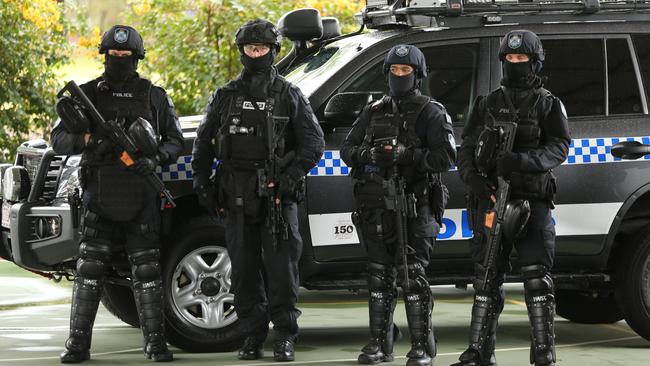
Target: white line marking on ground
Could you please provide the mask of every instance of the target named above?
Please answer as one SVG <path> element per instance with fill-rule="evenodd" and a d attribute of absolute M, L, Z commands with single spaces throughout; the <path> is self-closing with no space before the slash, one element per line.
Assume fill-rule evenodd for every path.
<path fill-rule="evenodd" d="M 628 337 L 603 340 L 591 341 L 561 345 L 556 345 L 556 348 L 566 348 L 597 344 L 624 341 L 628 340 L 639 339 L 640 335 L 635 337 Z M 355 357 L 354 359 L 319 360 L 307 361 L 295 361 L 291 363 L 292 365 L 303 364 L 334 363 L 332 362 L 349 362 L 358 361 Z M 39 360 L 44 360 L 59 359 L 58 355 L 49 357 L 22 358 L 12 359 L 0 359 L 0 363 L 5 362 L 32 361 Z M 131 349 L 121 350 L 116 351 L 96 353 L 92 353 L 92 357 L 141 351 L 141 348 L 135 348 Z M 222 366 L 248 366 L 271 365 L 277 366 L 278 362 L 269 362 L 267 363 L 254 363 L 248 364 L 236 363 Z M 496 352 L 506 352 L 528 350 L 530 347 L 517 347 L 515 348 L 497 349 Z M 450 353 L 440 353 L 436 356 L 451 356 L 460 355 L 462 352 L 454 352 Z M 394 359 L 406 359 L 406 356 L 399 356 Z"/>

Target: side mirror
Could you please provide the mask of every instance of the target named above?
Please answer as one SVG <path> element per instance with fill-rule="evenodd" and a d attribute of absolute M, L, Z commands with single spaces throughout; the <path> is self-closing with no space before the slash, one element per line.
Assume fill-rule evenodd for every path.
<path fill-rule="evenodd" d="M 363 107 L 367 105 L 372 100 L 372 94 L 367 92 L 345 92 L 334 95 L 327 104 L 324 111 L 324 117 L 326 122 L 335 125 L 351 125 L 362 111 Z"/>
<path fill-rule="evenodd" d="M 333 17 L 322 17 L 323 32 L 322 37 L 318 38 L 317 42 L 321 42 L 337 37 L 341 36 L 340 24 L 337 18 Z"/>
<path fill-rule="evenodd" d="M 298 9 L 288 12 L 282 16 L 278 22 L 278 28 L 283 37 L 285 37 L 295 42 L 305 41 L 309 41 L 323 37 L 323 23 L 319 12 L 317 9 L 309 8 L 304 8 L 302 9 Z"/>
<path fill-rule="evenodd" d="M 629 160 L 635 160 L 650 154 L 650 145 L 645 145 L 637 141 L 623 141 L 613 145 L 610 152 L 614 157 Z"/>

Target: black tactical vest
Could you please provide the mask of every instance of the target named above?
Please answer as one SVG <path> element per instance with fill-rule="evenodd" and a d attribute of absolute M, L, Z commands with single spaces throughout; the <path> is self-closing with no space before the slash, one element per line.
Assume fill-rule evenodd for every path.
<path fill-rule="evenodd" d="M 241 87 L 230 91 L 230 101 L 227 112 L 221 122 L 216 138 L 218 142 L 216 156 L 223 164 L 232 168 L 246 170 L 254 170 L 262 168 L 269 157 L 269 143 L 267 139 L 268 122 L 277 112 L 280 96 L 283 86 L 283 81 L 280 77 L 276 77 L 271 88 L 271 95 L 265 100 L 256 100 L 242 92 Z M 276 145 L 275 152 L 277 156 L 282 156 L 284 152 L 284 139 L 280 137 Z"/>
<path fill-rule="evenodd" d="M 84 154 L 84 172 L 85 188 L 84 201 L 90 210 L 114 221 L 132 221 L 146 203 L 157 199 L 158 193 L 141 177 L 131 169 L 124 166 L 117 157 L 117 149 L 107 150 L 100 154 L 87 148 Z M 151 91 L 152 85 L 149 80 L 139 78 L 125 86 L 124 90 L 118 92 L 105 87 L 95 87 L 95 106 L 105 120 L 117 120 L 126 130 L 139 116 L 151 122 L 153 118 L 151 103 Z M 97 133 L 96 127 L 91 133 Z"/>
<path fill-rule="evenodd" d="M 153 113 L 151 107 L 151 93 L 152 83 L 146 79 L 138 78 L 137 80 L 125 86 L 125 91 L 115 91 L 110 88 L 97 88 L 95 106 L 105 120 L 124 120 L 128 126 L 140 116 L 150 122 L 153 122 Z"/>
<path fill-rule="evenodd" d="M 433 102 L 429 96 L 419 95 L 402 101 L 399 110 L 395 101 L 390 96 L 385 96 L 370 107 L 370 122 L 367 128 L 362 146 L 372 147 L 377 140 L 396 136 L 398 141 L 408 148 L 420 148 L 422 143 L 415 130 L 417 119 L 428 103 Z M 357 183 L 354 190 L 357 207 L 364 209 L 384 208 L 384 194 L 381 180 L 389 177 L 391 169 L 381 168 L 371 164 L 367 164 L 354 169 L 353 176 Z M 416 172 L 414 166 L 402 166 L 399 173 L 407 179 L 407 193 L 416 193 L 413 189 L 424 192 L 425 176 Z"/>
<path fill-rule="evenodd" d="M 488 95 L 486 103 L 485 126 L 492 126 L 494 121 L 513 122 L 517 123 L 517 130 L 513 147 L 513 152 L 525 152 L 539 147 L 541 140 L 541 130 L 539 126 L 538 109 L 538 104 L 543 94 L 549 92 L 542 88 L 533 90 L 518 106 L 514 106 L 510 100 L 506 98 L 505 92 L 502 88 Z"/>
<path fill-rule="evenodd" d="M 512 152 L 523 153 L 540 147 L 544 138 L 538 113 L 539 104 L 543 97 L 550 96 L 550 92 L 543 88 L 533 89 L 530 93 L 518 106 L 514 106 L 507 96 L 503 87 L 488 95 L 486 102 L 485 125 L 490 127 L 496 121 L 517 122 L 517 129 Z M 555 178 L 551 171 L 536 173 L 512 172 L 510 178 L 513 199 L 547 199 L 552 200 L 555 192 Z"/>

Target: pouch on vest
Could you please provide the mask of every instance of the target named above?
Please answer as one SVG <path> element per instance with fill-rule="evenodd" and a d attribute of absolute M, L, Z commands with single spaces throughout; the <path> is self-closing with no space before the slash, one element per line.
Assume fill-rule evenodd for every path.
<path fill-rule="evenodd" d="M 478 139 L 474 157 L 477 168 L 484 174 L 488 174 L 495 170 L 496 164 L 496 158 L 499 150 L 499 146 L 501 139 L 501 132 L 499 128 L 488 126 L 486 126 L 480 134 Z"/>
<path fill-rule="evenodd" d="M 450 197 L 449 192 L 447 188 L 442 182 L 441 175 L 437 173 L 437 177 L 431 177 L 429 180 L 430 184 L 429 193 L 429 203 L 434 217 L 436 221 L 439 225 L 442 225 L 442 220 L 446 206 Z"/>

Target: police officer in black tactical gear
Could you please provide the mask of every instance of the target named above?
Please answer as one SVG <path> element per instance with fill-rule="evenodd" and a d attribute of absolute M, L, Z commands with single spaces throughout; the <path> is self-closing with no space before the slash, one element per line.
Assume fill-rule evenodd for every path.
<path fill-rule="evenodd" d="M 269 319 L 275 325 L 274 360 L 279 361 L 294 361 L 294 346 L 298 333 L 297 320 L 301 313 L 296 307 L 299 283 L 298 263 L 302 249 L 302 240 L 298 229 L 297 202 L 301 198 L 305 175 L 319 161 L 324 150 L 323 133 L 308 101 L 297 88 L 280 76 L 273 63 L 280 48 L 280 33 L 272 23 L 258 19 L 244 24 L 238 31 L 235 38 L 244 68 L 238 77 L 216 91 L 210 99 L 205 118 L 198 128 L 193 150 L 194 187 L 201 203 L 209 213 L 225 216 L 226 243 L 232 264 L 231 289 L 235 297 L 235 309 L 247 337 L 238 355 L 239 359 L 249 360 L 263 357 L 263 344 L 268 333 Z M 211 180 L 213 160 L 215 156 L 220 161 L 215 176 Z"/>
<path fill-rule="evenodd" d="M 554 322 L 555 305 L 553 283 L 550 273 L 554 261 L 555 231 L 551 213 L 556 187 L 552 169 L 560 165 L 567 157 L 570 140 L 567 116 L 562 102 L 543 87 L 544 78 L 539 76 L 544 60 L 544 53 L 541 42 L 535 33 L 525 30 L 516 30 L 508 33 L 501 41 L 499 52 L 503 72 L 502 87 L 476 100 L 464 131 L 458 162 L 459 172 L 469 191 L 468 208 L 474 236 L 470 244 L 476 275 L 474 285 L 475 293 L 470 330 L 469 347 L 461 356 L 456 366 L 497 365 L 494 353 L 498 318 L 504 306 L 504 292 L 502 287 L 505 273 L 509 268 L 509 256 L 514 244 L 520 262 L 531 329 L 532 342 L 529 362 L 536 365 L 555 365 Z M 493 204 L 497 176 L 506 178 L 511 184 L 511 202 L 527 200 L 530 207 L 530 217 L 518 237 L 509 237 L 502 241 L 502 257 L 497 263 L 497 272 L 490 271 L 486 284 L 484 262 L 486 233 L 483 227 L 484 214 Z M 501 153 L 492 161 L 483 158 L 485 152 L 490 150 L 489 142 L 483 140 L 484 132 L 497 121 L 518 123 L 512 152 Z"/>
<path fill-rule="evenodd" d="M 383 71 L 387 78 L 390 92 L 380 100 L 369 104 L 362 111 L 341 147 L 341 155 L 346 164 L 353 167 L 354 191 L 357 208 L 353 218 L 361 234 L 360 238 L 368 253 L 369 318 L 371 339 L 357 359 L 360 364 L 373 364 L 393 361 L 393 345 L 398 331 L 392 321 L 397 299 L 396 281 L 403 283 L 403 262 L 398 246 L 395 212 L 388 210 L 385 198 L 385 182 L 396 172 L 406 180 L 406 193 L 415 199 L 414 215 L 408 218 L 407 255 L 408 286 L 403 293 L 411 338 L 412 348 L 407 354 L 409 366 L 431 365 L 436 353 L 431 317 L 433 300 L 425 270 L 428 266 L 435 238 L 440 228 L 443 204 L 437 203 L 443 193 L 438 173 L 447 171 L 455 161 L 456 151 L 451 120 L 442 104 L 420 93 L 419 87 L 422 79 L 426 77 L 426 64 L 424 56 L 418 48 L 408 45 L 399 45 L 392 48 L 385 59 Z M 390 150 L 378 145 L 378 141 L 396 138 L 397 144 Z"/>
<path fill-rule="evenodd" d="M 158 152 L 153 156 L 139 156 L 132 168 L 123 168 L 114 145 L 92 125 L 84 132 L 75 131 L 75 120 L 62 120 L 54 128 L 51 135 L 52 147 L 57 154 L 82 154 L 81 168 L 84 214 L 80 251 L 73 291 L 69 337 L 65 344 L 66 349 L 61 355 L 61 363 L 76 363 L 90 359 L 91 332 L 111 260 L 127 255 L 131 266 L 132 286 L 144 337 L 144 352 L 146 357 L 158 361 L 171 361 L 173 356 L 166 346 L 163 323 L 163 294 L 160 264 L 160 196 L 144 179 L 160 164 L 174 163 L 183 146 L 183 136 L 172 102 L 163 89 L 140 77 L 136 71 L 138 61 L 144 58 L 145 51 L 142 39 L 136 30 L 129 26 L 115 25 L 104 34 L 99 49 L 100 54 L 105 54 L 105 70 L 102 76 L 84 84 L 81 88 L 105 120 L 115 120 L 127 130 L 139 116 L 149 122 L 158 137 Z"/>

